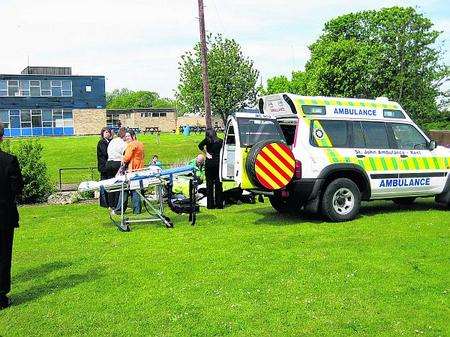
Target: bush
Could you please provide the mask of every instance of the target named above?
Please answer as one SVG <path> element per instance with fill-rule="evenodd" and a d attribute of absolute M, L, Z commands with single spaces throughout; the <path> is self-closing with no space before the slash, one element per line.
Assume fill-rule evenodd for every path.
<path fill-rule="evenodd" d="M 3 142 L 2 146 L 2 150 L 13 154 L 17 156 L 21 169 L 24 181 L 24 189 L 21 197 L 19 201 L 21 203 L 31 203 L 46 202 L 48 197 L 54 190 L 49 178 L 46 165 L 42 158 L 42 152 L 43 148 L 37 139 L 17 142 L 12 146 L 9 141 Z"/>

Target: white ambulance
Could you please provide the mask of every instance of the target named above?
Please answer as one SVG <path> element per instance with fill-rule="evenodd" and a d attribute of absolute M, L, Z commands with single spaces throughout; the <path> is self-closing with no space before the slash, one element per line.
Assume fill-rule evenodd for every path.
<path fill-rule="evenodd" d="M 239 188 L 268 196 L 271 204 L 279 212 L 298 212 L 303 208 L 314 212 L 321 211 L 330 221 L 346 221 L 355 218 L 359 212 L 361 201 L 380 199 L 391 199 L 398 204 L 405 205 L 413 203 L 416 198 L 434 196 L 438 203 L 450 206 L 450 149 L 439 146 L 417 127 L 400 105 L 385 98 L 373 100 L 327 97 L 314 97 L 300 96 L 286 93 L 260 97 L 259 102 L 259 113 L 238 113 L 228 118 L 221 156 L 221 181 L 233 181 Z"/>

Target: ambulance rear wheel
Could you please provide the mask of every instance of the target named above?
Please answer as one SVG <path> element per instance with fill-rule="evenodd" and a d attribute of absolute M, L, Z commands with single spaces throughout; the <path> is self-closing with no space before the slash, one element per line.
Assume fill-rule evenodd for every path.
<path fill-rule="evenodd" d="M 302 205 L 301 201 L 292 196 L 293 197 L 287 198 L 282 198 L 282 197 L 278 195 L 273 195 L 275 196 L 269 196 L 269 201 L 272 206 L 277 212 L 285 214 L 285 213 L 289 213 L 294 214 L 300 212 Z"/>
<path fill-rule="evenodd" d="M 359 212 L 361 201 L 361 193 L 356 185 L 352 180 L 345 178 L 339 178 L 329 183 L 325 190 L 322 199 L 322 214 L 329 220 L 335 222 L 349 221 L 355 218 Z"/>
<path fill-rule="evenodd" d="M 414 197 L 405 197 L 403 198 L 398 198 L 392 199 L 393 202 L 398 205 L 405 206 L 413 204 L 416 198 Z"/>

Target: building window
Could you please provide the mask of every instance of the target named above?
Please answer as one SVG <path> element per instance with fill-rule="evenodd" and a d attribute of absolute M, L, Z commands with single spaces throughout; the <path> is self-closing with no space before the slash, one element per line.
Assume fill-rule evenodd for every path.
<path fill-rule="evenodd" d="M 167 114 L 165 113 L 160 113 L 160 117 L 166 117 Z"/>
<path fill-rule="evenodd" d="M 20 80 L 19 85 L 19 95 L 22 96 L 30 96 L 30 84 L 28 80 Z"/>
<path fill-rule="evenodd" d="M 53 119 L 54 127 L 63 127 L 64 123 L 63 122 L 63 114 L 62 109 L 54 109 L 53 112 Z"/>
<path fill-rule="evenodd" d="M 8 96 L 13 97 L 18 96 L 19 94 L 19 88 L 18 81 L 16 80 L 8 80 Z"/>
<path fill-rule="evenodd" d="M 22 128 L 24 128 L 31 127 L 31 114 L 30 110 L 21 110 L 20 113 L 20 124 Z"/>
<path fill-rule="evenodd" d="M 41 97 L 39 96 L 48 97 L 62 97 L 60 96 L 69 97 L 73 96 L 72 85 L 72 80 L 4 80 L 0 80 L 0 97 Z"/>
<path fill-rule="evenodd" d="M 5 128 L 9 128 L 9 114 L 8 110 L 0 110 L 0 121 L 3 122 Z"/>
<path fill-rule="evenodd" d="M 0 97 L 4 97 L 7 96 L 8 92 L 7 87 L 7 81 L 5 80 L 0 80 Z"/>
<path fill-rule="evenodd" d="M 73 96 L 72 95 L 72 82 L 69 80 L 63 80 L 62 83 L 62 96 L 67 97 Z"/>
<path fill-rule="evenodd" d="M 31 80 L 29 81 L 30 89 L 30 96 L 35 97 L 39 97 L 41 93 L 41 85 L 39 80 Z"/>
<path fill-rule="evenodd" d="M 42 111 L 40 110 L 32 110 L 32 116 L 31 114 L 32 120 L 32 127 L 42 127 Z"/>
<path fill-rule="evenodd" d="M 51 85 L 50 80 L 42 80 L 41 83 L 41 96 L 51 96 L 52 92 L 51 91 Z"/>

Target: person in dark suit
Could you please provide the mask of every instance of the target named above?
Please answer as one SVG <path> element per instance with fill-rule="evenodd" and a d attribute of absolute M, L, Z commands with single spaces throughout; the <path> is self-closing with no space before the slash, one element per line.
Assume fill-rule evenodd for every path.
<path fill-rule="evenodd" d="M 220 180 L 219 172 L 220 164 L 220 153 L 222 146 L 222 139 L 218 138 L 214 129 L 208 128 L 206 131 L 206 138 L 199 143 L 198 148 L 205 153 L 206 158 L 205 167 L 206 186 L 207 198 L 207 209 L 219 208 L 219 209 L 223 208 L 222 183 Z"/>
<path fill-rule="evenodd" d="M 108 159 L 108 154 L 107 150 L 109 143 L 111 139 L 111 132 L 109 128 L 103 127 L 100 134 L 101 137 L 97 145 L 97 156 L 98 170 L 100 174 L 100 180 L 108 179 L 114 177 L 111 176 L 106 168 L 106 164 Z M 103 189 L 100 193 L 100 206 L 106 208 L 109 206 L 107 197 L 109 196 Z"/>
<path fill-rule="evenodd" d="M 0 150 L 0 240 L 0 310 L 8 307 L 10 302 L 7 296 L 10 290 L 11 284 L 11 267 L 14 230 L 19 224 L 19 217 L 16 200 L 18 196 L 22 193 L 23 187 L 23 180 L 19 164 L 17 158 L 10 154 L 4 152 Z M 3 139 L 4 131 L 3 123 L 0 122 L 0 143 Z"/>

